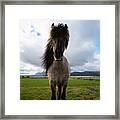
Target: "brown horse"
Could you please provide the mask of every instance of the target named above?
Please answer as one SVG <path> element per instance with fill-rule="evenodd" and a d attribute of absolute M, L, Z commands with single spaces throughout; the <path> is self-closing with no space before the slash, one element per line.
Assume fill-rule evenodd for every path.
<path fill-rule="evenodd" d="M 69 73 L 69 65 L 67 60 L 65 56 L 63 56 L 64 50 L 67 49 L 69 38 L 69 33 L 67 24 L 60 24 L 60 23 L 56 26 L 54 26 L 54 22 L 51 26 L 50 37 L 46 46 L 46 49 L 43 57 L 43 61 L 44 69 L 45 67 L 47 74 L 48 72 L 48 77 L 50 85 L 51 93 L 51 99 L 54 100 L 56 99 L 56 85 L 58 88 L 58 92 L 57 99 L 60 100 L 60 99 L 64 100 L 66 97 L 66 90 L 68 81 Z"/>

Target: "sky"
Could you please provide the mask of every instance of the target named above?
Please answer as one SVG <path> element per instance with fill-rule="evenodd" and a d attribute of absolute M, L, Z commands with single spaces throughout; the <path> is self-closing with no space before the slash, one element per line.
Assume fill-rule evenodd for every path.
<path fill-rule="evenodd" d="M 34 74 L 38 72 L 43 72 L 44 70 L 40 59 L 42 56 L 44 52 L 47 41 L 49 38 L 49 33 L 51 26 L 52 22 L 56 25 L 59 23 L 67 24 L 70 36 L 68 47 L 65 51 L 64 54 L 67 58 L 69 62 L 71 72 L 91 71 L 99 71 L 100 69 L 100 21 L 98 20 L 46 20 L 36 20 L 32 19 L 30 20 L 21 20 L 19 26 L 20 49 L 20 73 L 23 74 Z"/>

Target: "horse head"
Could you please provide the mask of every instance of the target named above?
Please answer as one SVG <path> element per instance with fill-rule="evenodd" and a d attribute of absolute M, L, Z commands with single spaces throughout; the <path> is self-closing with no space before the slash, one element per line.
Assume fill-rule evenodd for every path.
<path fill-rule="evenodd" d="M 69 39 L 69 35 L 68 28 L 67 24 L 63 25 L 65 24 L 59 23 L 56 27 L 54 24 L 54 23 L 51 25 L 50 38 L 52 42 L 53 53 L 54 59 L 58 61 L 61 60 L 62 60 L 63 54 L 65 49 L 67 48 Z"/>

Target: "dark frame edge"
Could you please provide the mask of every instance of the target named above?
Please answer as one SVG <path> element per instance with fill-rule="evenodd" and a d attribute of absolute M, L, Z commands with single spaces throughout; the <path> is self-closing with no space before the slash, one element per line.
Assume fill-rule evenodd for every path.
<path fill-rule="evenodd" d="M 1 2 L 3 2 L 3 4 L 8 5 L 49 5 L 47 4 L 52 5 L 89 5 L 87 4 L 92 5 L 100 5 L 98 4 L 103 5 L 111 5 L 115 4 L 119 2 L 119 0 L 97 0 L 99 1 L 95 0 L 44 0 L 46 1 L 42 0 L 37 1 L 39 0 L 37 0 L 33 1 L 35 0 L 25 1 L 27 0 L 23 1 L 22 0 L 14 1 L 15 0 L 11 1 L 13 0 L 9 1 L 5 0 Z"/>
<path fill-rule="evenodd" d="M 8 119 L 114 119 L 119 118 L 115 115 L 7 115 L 3 118 Z"/>
<path fill-rule="evenodd" d="M 80 4 L 85 5 L 90 3 L 90 5 L 94 3 L 94 5 L 100 4 L 104 4 L 109 5 L 114 4 L 115 6 L 115 58 L 116 62 L 115 67 L 115 87 L 116 85 L 115 92 L 115 115 L 94 115 L 94 118 L 93 115 L 85 115 L 87 116 L 81 115 L 46 115 L 5 115 L 5 87 L 4 89 L 5 83 L 5 64 L 5 5 L 13 5 L 17 3 L 17 5 L 21 5 L 24 4 L 24 5 L 39 4 L 43 5 L 44 4 L 48 4 L 48 1 L 3 1 L 1 3 L 1 57 L 2 55 L 1 60 L 1 95 L 2 96 L 1 99 L 0 103 L 1 105 L 1 111 L 0 120 L 1 118 L 4 119 L 63 119 L 61 118 L 68 119 L 109 119 L 107 118 L 113 119 L 118 118 L 119 120 L 119 99 L 117 99 L 117 96 L 119 96 L 119 67 L 118 69 L 119 63 L 119 57 L 118 59 L 119 53 L 119 27 L 118 27 L 120 22 L 119 21 L 119 14 L 120 6 L 119 1 L 113 1 L 115 2 L 109 1 L 90 1 L 78 1 L 76 2 L 78 3 L 74 4 L 72 5 Z M 54 1 L 50 2 L 49 0 L 50 5 L 55 4 L 53 5 L 60 4 L 65 4 L 67 5 L 68 3 L 71 4 L 75 2 L 77 1 L 74 1 L 70 1 L 72 2 L 66 1 L 60 1 L 56 2 Z M 30 4 L 28 3 L 30 2 Z"/>
<path fill-rule="evenodd" d="M 119 14 L 120 6 L 118 1 L 115 6 L 115 112 L 116 118 L 119 118 Z"/>
<path fill-rule="evenodd" d="M 5 3 L 3 2 L 1 2 L 1 117 L 2 119 L 5 118 Z"/>
<path fill-rule="evenodd" d="M 2 85 L 2 81 L 1 83 L 2 76 L 1 78 L 2 74 L 1 72 L 2 70 L 1 66 L 2 64 L 1 58 L 3 56 L 1 55 L 2 53 L 2 47 L 1 49 L 2 45 L 1 40 L 0 42 L 0 85 L 1 87 Z M 2 95 L 2 91 L 0 86 L 0 118 L 1 120 L 2 116 L 2 111 L 1 113 L 2 107 L 1 108 L 2 103 L 1 99 Z M 2 26 L 1 28 L 2 23 L 0 18 L 0 31 L 1 31 L 2 28 Z M 2 4 L 0 7 L 0 12 L 2 8 Z M 0 37 L 1 36 L 1 32 L 0 33 Z M 0 14 L 1 16 L 1 12 Z"/>

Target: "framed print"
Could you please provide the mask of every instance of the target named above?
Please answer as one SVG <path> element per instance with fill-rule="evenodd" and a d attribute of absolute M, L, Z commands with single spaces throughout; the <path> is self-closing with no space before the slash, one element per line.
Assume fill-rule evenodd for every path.
<path fill-rule="evenodd" d="M 119 55 L 119 1 L 52 1 L 14 1 L 5 1 L 1 3 L 2 10 L 1 15 L 1 40 L 2 46 L 1 65 L 1 118 L 6 119 L 58 119 L 62 118 L 71 119 L 101 119 L 119 119 L 119 79 L 119 71 L 118 67 L 119 63 L 118 59 Z"/>

